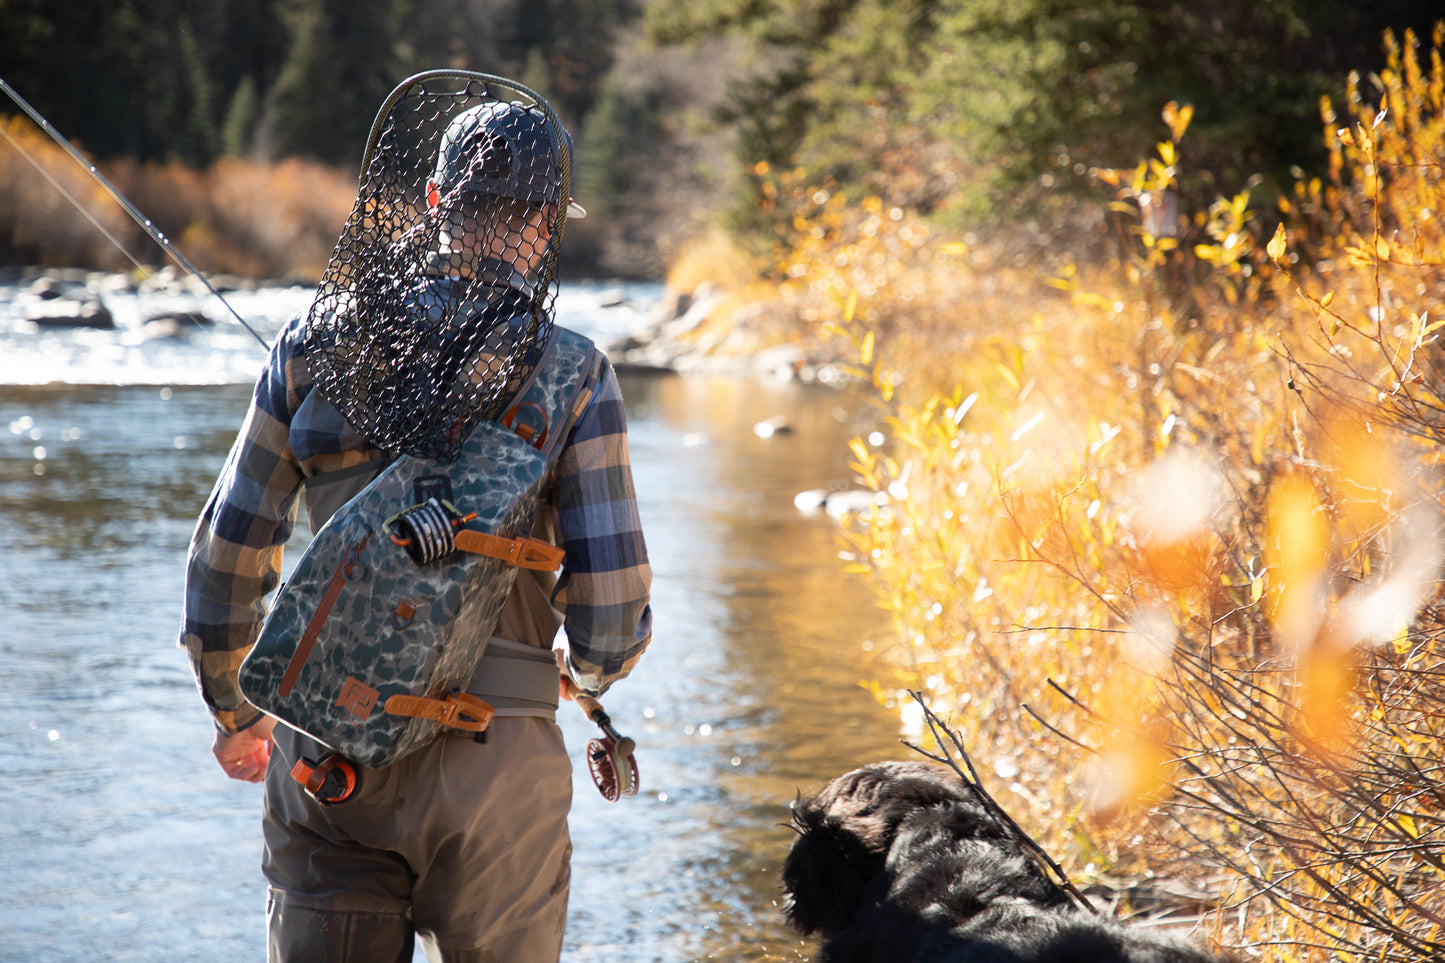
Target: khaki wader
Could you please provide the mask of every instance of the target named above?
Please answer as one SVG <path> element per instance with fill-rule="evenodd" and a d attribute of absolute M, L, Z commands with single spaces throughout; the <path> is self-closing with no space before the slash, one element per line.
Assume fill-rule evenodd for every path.
<path fill-rule="evenodd" d="M 274 963 L 411 963 L 414 930 L 430 960 L 451 963 L 555 963 L 561 953 L 570 877 L 570 845 L 566 822 L 571 799 L 571 767 L 556 723 L 537 717 L 495 718 L 484 742 L 445 736 L 386 769 L 368 774 L 361 798 L 331 808 L 319 806 L 288 773 L 307 737 L 280 725 L 266 782 L 265 853 L 263 869 L 270 884 L 268 960 Z"/>

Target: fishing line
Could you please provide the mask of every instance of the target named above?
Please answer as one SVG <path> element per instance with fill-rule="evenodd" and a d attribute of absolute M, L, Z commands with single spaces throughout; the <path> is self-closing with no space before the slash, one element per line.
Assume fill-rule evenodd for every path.
<path fill-rule="evenodd" d="M 97 181 L 144 231 L 173 258 L 180 267 L 199 281 L 263 347 L 269 350 L 269 346 L 259 334 L 231 305 L 198 269 L 188 261 L 154 225 L 74 146 L 6 82 L 0 77 L 0 88 L 44 131 Z M 134 257 L 67 192 L 60 188 L 63 195 L 71 202 L 139 267 Z M 59 189 L 57 182 L 46 173 L 47 179 Z M 39 169 L 39 165 L 22 150 L 23 154 Z M 14 145 L 13 141 L 6 132 L 5 139 Z"/>

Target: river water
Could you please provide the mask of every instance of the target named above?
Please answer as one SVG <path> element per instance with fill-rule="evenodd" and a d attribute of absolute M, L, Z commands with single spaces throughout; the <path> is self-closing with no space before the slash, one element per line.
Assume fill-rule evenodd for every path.
<path fill-rule="evenodd" d="M 0 961 L 264 959 L 264 884 L 260 873 L 259 788 L 227 781 L 209 756 L 210 727 L 176 636 L 183 556 L 193 523 L 242 417 L 262 349 L 238 326 L 224 321 L 187 339 L 148 340 L 139 324 L 148 313 L 185 306 L 181 295 L 107 296 L 121 330 L 47 332 L 23 323 L 23 295 L 0 285 L 0 857 Z M 573 818 L 574 881 L 564 961 L 795 960 L 811 954 L 782 924 L 777 871 L 792 835 L 785 825 L 792 800 L 846 769 L 881 758 L 906 758 L 894 719 L 857 684 L 882 672 L 871 652 L 887 630 L 866 586 L 843 572 L 834 523 L 794 507 L 795 494 L 848 481 L 846 441 L 872 428 L 868 406 L 838 390 L 770 380 L 623 372 L 634 472 L 654 572 L 655 642 L 637 670 L 604 700 L 619 730 L 637 739 L 642 792 L 609 804 L 592 787 L 580 752 L 596 728 L 567 706 L 560 719 L 577 767 Z M 563 321 L 603 340 L 636 326 L 660 291 L 644 284 L 616 291 L 580 284 L 559 305 Z M 267 336 L 309 295 L 298 288 L 234 294 L 230 301 Z M 756 424 L 779 418 L 792 429 L 762 438 Z M 293 563 L 305 539 L 299 535 L 287 553 Z"/>

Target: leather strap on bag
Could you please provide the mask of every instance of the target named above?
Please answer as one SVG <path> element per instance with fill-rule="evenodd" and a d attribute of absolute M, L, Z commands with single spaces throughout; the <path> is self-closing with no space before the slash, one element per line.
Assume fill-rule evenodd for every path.
<path fill-rule="evenodd" d="M 564 549 L 541 540 L 529 537 L 505 538 L 467 529 L 458 529 L 454 537 L 454 544 L 457 549 L 498 559 L 520 568 L 542 571 L 554 571 L 562 562 L 565 556 Z"/>
<path fill-rule="evenodd" d="M 387 699 L 384 708 L 387 713 L 399 716 L 428 719 L 450 727 L 472 732 L 481 732 L 486 730 L 494 714 L 494 708 L 482 699 L 464 692 L 454 692 L 442 699 L 418 696 L 394 695 Z"/>

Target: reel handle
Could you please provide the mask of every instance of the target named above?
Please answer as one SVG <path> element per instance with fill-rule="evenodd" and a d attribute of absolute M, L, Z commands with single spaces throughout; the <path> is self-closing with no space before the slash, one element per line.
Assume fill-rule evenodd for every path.
<path fill-rule="evenodd" d="M 605 734 L 612 738 L 617 752 L 623 758 L 630 757 L 636 749 L 636 742 L 629 737 L 622 736 L 613 728 L 610 718 L 597 699 L 579 692 L 574 696 L 574 700 L 587 716 L 602 729 Z"/>

